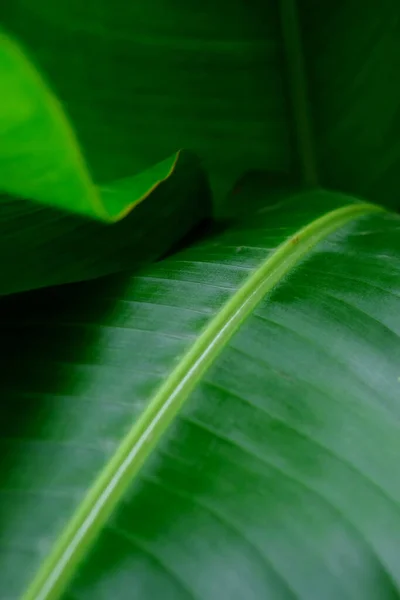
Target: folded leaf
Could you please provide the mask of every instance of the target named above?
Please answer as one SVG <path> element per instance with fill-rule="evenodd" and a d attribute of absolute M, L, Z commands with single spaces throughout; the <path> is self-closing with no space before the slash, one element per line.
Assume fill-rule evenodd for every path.
<path fill-rule="evenodd" d="M 13 198 L 0 202 L 0 256 L 2 260 L 0 275 L 0 294 L 7 294 L 57 284 L 90 279 L 128 269 L 135 270 L 166 253 L 171 247 L 201 220 L 211 213 L 211 200 L 208 184 L 197 158 L 187 153 L 182 153 L 171 176 L 158 186 L 144 202 L 140 202 L 126 217 L 114 224 L 105 224 L 36 205 L 32 202 L 17 200 Z M 104 192 L 108 194 L 114 193 L 129 203 L 131 196 L 130 180 L 116 182 Z"/>
<path fill-rule="evenodd" d="M 399 218 L 347 197 L 322 192 L 291 198 L 239 225 L 195 245 L 134 276 L 116 277 L 2 300 L 4 360 L 1 365 L 2 407 L 0 438 L 2 445 L 0 579 L 5 597 L 44 598 L 88 599 L 163 598 L 308 598 L 395 599 L 399 593 L 400 485 L 397 466 L 399 450 L 399 275 L 400 265 Z"/>
<path fill-rule="evenodd" d="M 37 201 L 64 210 L 107 221 L 115 221 L 126 215 L 158 185 L 170 175 L 178 157 L 173 156 L 137 175 L 104 189 L 98 189 L 91 179 L 74 133 L 57 99 L 48 88 L 37 71 L 14 41 L 0 31 L 0 82 L 3 94 L 0 100 L 0 190 L 9 195 Z"/>
<path fill-rule="evenodd" d="M 212 209 L 205 178 L 195 157 L 177 154 L 132 177 L 114 181 L 99 188 L 91 179 L 73 131 L 58 101 L 16 43 L 0 31 L 0 82 L 3 93 L 0 99 L 0 192 L 0 250 L 2 266 L 0 276 L 0 295 L 39 287 L 87 279 L 129 268 L 136 268 L 164 253 L 205 215 Z M 80 218 L 84 216 L 109 221 L 125 220 L 112 227 Z"/>

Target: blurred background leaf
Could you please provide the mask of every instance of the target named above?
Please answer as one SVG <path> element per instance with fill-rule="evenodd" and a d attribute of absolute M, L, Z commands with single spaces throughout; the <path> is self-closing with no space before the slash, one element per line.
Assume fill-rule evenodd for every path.
<path fill-rule="evenodd" d="M 283 68 L 283 49 L 277 2 L 261 0 L 232 0 L 228 6 L 223 0 L 189 3 L 184 0 L 126 1 L 90 0 L 83 5 L 79 0 L 63 0 L 56 5 L 49 0 L 5 0 L 0 7 L 0 21 L 23 42 L 34 62 L 49 81 L 72 123 L 95 182 L 100 184 L 138 173 L 182 148 L 187 148 L 199 154 L 210 177 L 218 214 L 227 210 L 222 201 L 236 179 L 250 168 L 290 173 L 293 159 L 290 143 L 290 119 Z"/>
<path fill-rule="evenodd" d="M 182 0 L 158 0 L 150 5 L 143 1 L 128 3 L 89 0 L 83 7 L 78 0 L 53 4 L 48 0 L 4 0 L 0 9 L 0 18 L 6 27 L 22 41 L 40 70 L 48 78 L 72 122 L 96 184 L 136 174 L 186 146 L 199 154 L 209 174 L 216 199 L 214 209 L 218 216 L 233 212 L 226 195 L 235 180 L 249 170 L 267 171 L 272 177 L 328 186 L 398 208 L 399 189 L 397 174 L 400 155 L 397 131 L 399 118 L 400 88 L 397 75 L 400 63 L 400 9 L 397 0 L 384 0 L 381 4 L 368 0 L 361 7 L 357 0 L 321 3 L 311 0 L 299 3 L 294 0 L 230 2 L 228 10 L 223 0 L 190 6 Z"/>
<path fill-rule="evenodd" d="M 372 0 L 323 0 L 303 0 L 299 3 L 301 22 L 302 36 L 312 109 L 319 177 L 320 182 L 325 186 L 361 196 L 396 209 L 400 207 L 400 7 L 398 0 L 383 0 L 379 3 Z"/>
<path fill-rule="evenodd" d="M 92 182 L 75 136 L 59 102 L 17 43 L 0 31 L 0 80 L 3 92 L 0 102 L 0 190 L 9 195 L 37 201 L 70 212 L 106 221 L 117 221 L 131 211 L 133 207 L 143 200 L 162 182 L 170 176 L 178 159 L 178 152 L 134 176 L 116 181 L 106 188 L 97 188 Z"/>

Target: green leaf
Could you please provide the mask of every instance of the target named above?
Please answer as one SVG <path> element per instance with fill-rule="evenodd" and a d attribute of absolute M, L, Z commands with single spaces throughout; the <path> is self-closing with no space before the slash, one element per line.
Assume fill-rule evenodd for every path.
<path fill-rule="evenodd" d="M 0 280 L 0 294 L 7 294 L 57 284 L 90 279 L 128 269 L 135 270 L 152 260 L 158 259 L 201 220 L 211 213 L 211 197 L 205 176 L 197 158 L 185 152 L 181 154 L 173 173 L 153 191 L 145 201 L 138 204 L 125 218 L 112 225 L 81 218 L 29 202 L 8 198 L 0 202 L 0 256 L 3 257 Z M 114 190 L 121 198 L 131 198 L 130 180 L 118 181 L 106 191 L 111 194 Z"/>
<path fill-rule="evenodd" d="M 187 153 L 183 156 L 179 153 L 132 177 L 114 181 L 99 188 L 91 179 L 73 131 L 58 101 L 16 43 L 0 31 L 0 83 L 4 93 L 0 100 L 0 190 L 4 193 L 0 198 L 0 256 L 4 257 L 0 281 L 0 295 L 50 285 L 87 279 L 129 268 L 136 268 L 164 253 L 203 217 L 209 213 L 211 208 L 207 186 L 198 161 Z M 79 215 L 111 222 L 126 218 L 113 227 L 82 219 Z M 43 207 L 26 200 L 39 202 Z"/>
<path fill-rule="evenodd" d="M 0 5 L 0 20 L 24 45 L 60 100 L 75 130 L 94 181 L 101 184 L 138 173 L 172 155 L 180 148 L 187 148 L 199 154 L 209 174 L 218 204 L 217 209 L 222 211 L 223 198 L 237 178 L 250 168 L 289 173 L 291 169 L 290 127 L 282 60 L 282 44 L 277 3 L 255 0 L 251 9 L 241 0 L 231 0 L 228 11 L 225 2 L 209 2 L 193 7 L 184 0 L 127 1 L 89 0 L 83 8 L 80 0 L 61 0 L 55 4 L 48 0 L 18 0 Z"/>
<path fill-rule="evenodd" d="M 313 186 L 320 184 L 397 208 L 399 193 L 397 175 L 400 158 L 398 135 L 400 91 L 397 75 L 400 53 L 400 15 L 397 0 L 366 0 L 361 11 L 359 0 L 342 1 L 292 0 L 244 2 L 233 0 L 226 9 L 226 1 L 210 2 L 194 9 L 183 0 L 159 0 L 151 4 L 142 0 L 133 3 L 90 0 L 82 10 L 80 0 L 62 0 L 56 5 L 48 0 L 15 0 L 1 3 L 0 20 L 24 43 L 58 95 L 76 130 L 95 181 L 102 183 L 137 173 L 175 153 L 180 148 L 190 148 L 199 154 L 208 170 L 217 199 L 216 212 L 230 213 L 230 206 L 223 199 L 237 177 L 250 169 L 265 169 L 291 178 L 300 174 L 302 181 Z"/>
<path fill-rule="evenodd" d="M 73 131 L 58 101 L 15 42 L 0 31 L 0 80 L 4 93 L 0 101 L 0 190 L 9 195 L 38 201 L 60 209 L 107 221 L 116 221 L 123 217 L 150 194 L 153 189 L 170 176 L 178 157 L 173 156 L 132 178 L 115 183 L 109 188 L 98 190 L 91 179 Z"/>
<path fill-rule="evenodd" d="M 136 275 L 111 278 L 2 300 L 4 359 L 1 364 L 2 408 L 0 437 L 3 460 L 0 572 L 4 597 L 56 598 L 64 590 L 64 599 L 185 598 L 314 598 L 395 599 L 399 594 L 400 484 L 397 467 L 399 451 L 399 275 L 400 265 L 399 218 L 345 196 L 319 192 L 287 200 L 230 229 L 198 243 Z"/>
<path fill-rule="evenodd" d="M 264 206 L 252 219 L 218 232 L 142 271 L 0 299 L 3 358 L 0 364 L 2 473 L 0 480 L 0 585 L 2 597 L 29 600 L 124 600 L 128 598 L 285 600 L 314 599 L 394 600 L 400 593 L 399 367 L 400 363 L 399 279 L 400 263 L 399 218 L 347 196 L 318 192 L 282 199 L 296 173 L 308 187 L 325 181 L 334 187 L 392 204 L 397 193 L 396 78 L 398 9 L 388 0 L 380 7 L 328 3 L 324 11 L 311 0 L 296 8 L 295 0 L 242 2 L 190 5 L 182 0 L 147 2 L 7 0 L 0 7 L 0 21 L 28 52 L 29 58 L 5 35 L 0 36 L 0 79 L 4 93 L 0 101 L 0 216 L 1 294 L 90 278 L 138 267 L 160 256 L 208 212 L 207 186 L 198 164 L 176 161 L 179 148 L 194 149 L 209 172 L 220 212 L 220 198 L 243 171 L 269 169 L 268 178 L 284 186 L 267 196 L 263 188 L 255 204 Z M 228 196 L 238 213 L 248 209 L 252 178 Z M 135 206 L 135 210 L 113 227 L 58 212 L 60 208 L 113 221 Z"/>
<path fill-rule="evenodd" d="M 384 0 L 378 3 L 373 0 L 320 1 L 316 0 L 306 0 L 299 3 L 305 64 L 310 95 L 319 175 L 319 180 L 323 185 L 359 195 L 395 208 L 399 207 L 400 188 L 398 175 L 400 167 L 400 85 L 398 76 L 400 61 L 400 10 L 398 0 Z"/>

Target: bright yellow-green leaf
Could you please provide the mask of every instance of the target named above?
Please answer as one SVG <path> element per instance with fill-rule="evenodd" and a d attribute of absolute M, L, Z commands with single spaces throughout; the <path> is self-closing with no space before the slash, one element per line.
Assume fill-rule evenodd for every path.
<path fill-rule="evenodd" d="M 0 32 L 0 191 L 13 196 L 34 200 L 57 208 L 106 221 L 119 220 L 153 191 L 156 186 L 170 175 L 176 163 L 177 154 L 132 177 L 116 182 L 102 189 L 95 185 L 90 176 L 74 132 L 60 103 L 18 45 L 4 33 Z"/>

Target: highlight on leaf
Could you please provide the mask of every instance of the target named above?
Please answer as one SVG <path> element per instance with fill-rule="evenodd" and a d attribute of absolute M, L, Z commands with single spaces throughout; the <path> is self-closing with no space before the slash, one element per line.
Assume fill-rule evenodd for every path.
<path fill-rule="evenodd" d="M 36 201 L 66 211 L 111 222 L 122 218 L 144 199 L 163 181 L 168 178 L 174 169 L 179 156 L 179 152 L 143 172 L 99 188 L 92 181 L 76 136 L 60 102 L 16 41 L 0 30 L 0 191 L 12 196 Z"/>
<path fill-rule="evenodd" d="M 400 216 L 387 208 L 398 204 L 400 151 L 396 129 L 400 94 L 394 68 L 400 59 L 400 5 L 397 1 L 237 0 L 192 4 L 186 0 L 58 0 L 5 0 L 1 5 L 0 62 L 0 480 L 0 600 L 398 600 L 400 596 L 400 235 Z"/>

